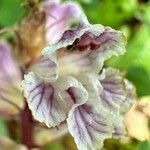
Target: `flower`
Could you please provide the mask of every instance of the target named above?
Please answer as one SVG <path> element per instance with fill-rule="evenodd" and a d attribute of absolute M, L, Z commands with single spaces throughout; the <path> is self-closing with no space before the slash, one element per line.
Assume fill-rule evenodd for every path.
<path fill-rule="evenodd" d="M 23 96 L 22 96 L 20 87 L 19 86 L 22 79 L 21 78 L 21 73 L 13 57 L 12 52 L 10 47 L 7 43 L 3 42 L 0 42 L 0 116 L 3 117 L 5 116 L 6 117 L 15 115 L 19 113 L 19 109 L 21 109 L 22 108 L 24 104 L 23 100 Z"/>
<path fill-rule="evenodd" d="M 79 150 L 95 150 L 103 146 L 103 142 L 106 138 L 117 137 L 122 137 L 125 133 L 123 118 L 124 113 L 128 111 L 134 100 L 134 87 L 126 80 L 123 77 L 117 69 L 111 68 L 103 68 L 104 62 L 112 56 L 118 56 L 125 53 L 125 38 L 122 33 L 113 29 L 99 25 L 91 25 L 85 17 L 84 19 L 79 21 L 79 25 L 72 29 L 66 30 L 62 35 L 58 42 L 44 49 L 42 55 L 32 67 L 27 75 L 24 76 L 24 80 L 22 83 L 22 87 L 29 106 L 35 119 L 46 124 L 49 127 L 54 127 L 59 125 L 65 121 L 67 122 L 69 131 L 74 138 L 75 141 Z"/>

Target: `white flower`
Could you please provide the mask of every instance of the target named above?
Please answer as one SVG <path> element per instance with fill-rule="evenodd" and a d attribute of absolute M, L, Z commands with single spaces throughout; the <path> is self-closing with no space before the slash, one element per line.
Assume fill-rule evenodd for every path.
<path fill-rule="evenodd" d="M 129 91 L 128 84 L 120 74 L 118 70 L 111 68 L 102 69 L 104 61 L 108 59 L 113 55 L 118 56 L 124 54 L 125 50 L 125 39 L 122 33 L 113 29 L 99 25 L 90 25 L 85 17 L 85 21 L 79 22 L 79 26 L 73 29 L 68 30 L 64 32 L 58 42 L 44 49 L 41 58 L 32 66 L 31 71 L 24 78 L 22 85 L 26 99 L 33 115 L 38 121 L 43 122 L 49 127 L 55 127 L 66 120 L 67 122 L 69 131 L 74 138 L 79 150 L 95 150 L 103 146 L 104 139 L 113 137 L 120 137 L 124 132 L 124 126 L 122 116 L 129 108 L 134 97 L 134 92 Z"/>

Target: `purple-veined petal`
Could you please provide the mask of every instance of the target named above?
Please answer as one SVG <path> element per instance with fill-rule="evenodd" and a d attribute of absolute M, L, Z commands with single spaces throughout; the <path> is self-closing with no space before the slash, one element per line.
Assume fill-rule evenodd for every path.
<path fill-rule="evenodd" d="M 70 69 L 70 66 L 76 68 L 74 69 L 75 73 L 82 72 L 89 72 L 93 71 L 98 73 L 102 67 L 103 66 L 103 62 L 109 58 L 113 55 L 117 55 L 116 56 L 124 54 L 125 50 L 125 39 L 122 33 L 118 31 L 112 29 L 101 25 L 93 25 L 87 24 L 85 23 L 71 30 L 68 30 L 64 32 L 61 38 L 57 44 L 53 45 L 52 45 L 44 50 L 43 53 L 47 54 L 52 51 L 57 50 L 58 56 L 60 55 L 62 56 L 58 58 L 61 63 L 61 67 L 65 66 L 65 68 L 69 67 Z M 66 65 L 69 64 L 69 66 Z"/>
<path fill-rule="evenodd" d="M 63 33 L 61 40 L 56 44 L 51 46 L 44 49 L 43 52 L 46 56 L 48 54 L 52 51 L 54 51 L 56 50 L 58 58 L 59 70 L 61 74 L 77 74 L 81 72 L 87 72 L 91 70 L 95 70 L 97 73 L 101 69 L 103 64 L 101 59 L 94 59 L 94 62 L 93 59 L 93 55 L 92 55 L 90 50 L 82 52 L 74 50 L 73 51 L 68 50 L 68 47 L 72 45 L 76 39 L 80 38 L 86 31 L 92 29 L 86 24 L 83 25 L 85 26 L 80 26 L 79 29 L 69 30 Z M 97 30 L 101 30 L 101 27 L 97 25 L 95 25 L 95 26 L 93 29 L 97 28 Z M 95 33 L 96 35 L 96 31 L 92 31 Z"/>
<path fill-rule="evenodd" d="M 80 7 L 77 3 L 73 2 L 62 3 L 62 4 L 55 1 L 48 1 L 44 3 L 44 9 L 46 13 L 46 27 L 45 25 L 46 31 L 46 38 L 49 44 L 56 43 L 60 38 L 64 31 L 70 28 L 71 23 L 75 22 L 80 20 L 83 13 L 82 9 Z"/>
<path fill-rule="evenodd" d="M 55 82 L 49 83 L 51 82 L 46 82 L 42 79 L 32 72 L 28 73 L 30 74 L 25 75 L 25 78 L 22 84 L 23 90 L 24 90 L 24 94 L 27 99 L 28 104 L 30 108 L 35 119 L 36 119 L 41 122 L 43 122 L 49 127 L 53 127 L 58 125 L 65 120 L 68 113 L 74 103 L 85 103 L 83 102 L 87 100 L 87 92 L 77 80 L 71 77 L 59 77 Z"/>
<path fill-rule="evenodd" d="M 100 98 L 101 102 L 105 108 L 106 108 L 112 111 L 119 111 L 120 105 L 126 98 L 126 92 L 125 88 L 124 81 L 123 77 L 120 75 L 119 70 L 111 68 L 106 68 L 108 69 L 103 69 L 102 74 L 100 76 L 100 82 L 102 86 L 103 89 L 101 93 L 100 91 Z"/>
<path fill-rule="evenodd" d="M 125 137 L 126 133 L 125 127 L 124 120 L 123 116 L 120 115 L 119 117 L 119 115 L 115 115 L 113 121 L 113 137 L 116 138 L 121 138 Z"/>
<path fill-rule="evenodd" d="M 58 70 L 56 56 L 55 52 L 50 53 L 52 54 L 46 55 L 42 55 L 32 66 L 30 70 L 31 70 L 37 75 L 44 80 L 48 81 L 49 82 L 55 81 L 57 79 L 58 75 Z"/>
<path fill-rule="evenodd" d="M 100 108 L 96 110 L 94 105 L 84 104 L 78 107 L 75 107 L 70 111 L 68 119 L 67 119 L 69 131 L 74 138 L 75 141 L 79 150 L 94 150 L 103 146 L 103 143 L 104 139 L 109 138 L 112 136 L 112 121 L 111 116 L 105 109 L 105 111 L 101 108 Z"/>
<path fill-rule="evenodd" d="M 124 100 L 120 106 L 120 111 L 121 113 L 125 113 L 129 111 L 131 107 L 134 103 L 136 100 L 136 94 L 135 87 L 131 84 L 133 83 L 131 83 L 126 79 L 123 81 L 125 82 L 126 90 L 127 95 L 125 100 Z"/>
<path fill-rule="evenodd" d="M 98 60 L 98 59 L 93 62 L 93 60 L 90 56 L 90 53 L 86 51 L 82 53 L 77 54 L 73 54 L 73 53 L 68 54 L 64 51 L 65 52 L 61 52 L 66 56 L 60 57 L 58 57 L 58 64 L 60 64 L 59 67 L 59 72 L 62 74 L 73 74 L 75 75 L 86 72 L 90 72 L 94 71 L 99 72 L 99 71 L 102 67 L 103 66 L 103 62 L 100 60 Z"/>
<path fill-rule="evenodd" d="M 90 75 L 81 75 L 78 79 L 82 84 L 84 86 L 88 93 L 88 99 L 86 103 L 82 105 L 74 105 L 72 109 L 69 113 L 68 119 L 67 120 L 69 131 L 74 138 L 75 141 L 79 150 L 94 150 L 102 147 L 103 146 L 103 142 L 106 138 L 110 138 L 112 135 L 112 116 L 104 107 L 100 105 L 99 96 L 100 84 L 98 80 L 98 78 L 96 78 Z"/>

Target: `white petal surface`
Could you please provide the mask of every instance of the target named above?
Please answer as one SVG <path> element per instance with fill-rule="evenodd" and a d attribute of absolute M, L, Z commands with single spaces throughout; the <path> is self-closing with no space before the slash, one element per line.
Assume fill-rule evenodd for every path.
<path fill-rule="evenodd" d="M 109 114 L 102 109 L 102 108 L 98 110 L 94 109 L 94 106 L 88 104 L 84 104 L 71 110 L 69 114 L 69 116 L 67 120 L 68 124 L 69 131 L 74 138 L 75 141 L 79 150 L 94 150 L 103 146 L 103 142 L 105 140 L 103 139 L 110 138 L 112 134 L 112 120 Z"/>
<path fill-rule="evenodd" d="M 85 87 L 88 92 L 88 100 L 85 104 L 78 106 L 80 105 L 74 105 L 73 109 L 69 112 L 69 116 L 67 120 L 69 131 L 74 138 L 76 143 L 79 150 L 95 150 L 100 148 L 104 145 L 103 144 L 104 139 L 109 138 L 112 136 L 112 117 L 109 112 L 100 105 L 99 96 L 100 85 L 98 81 L 96 78 L 90 75 L 88 76 L 83 76 L 85 75 L 78 77 L 79 81 L 82 81 L 83 86 Z"/>
<path fill-rule="evenodd" d="M 132 84 L 132 82 L 131 84 L 128 80 L 124 79 L 126 80 L 123 82 L 125 82 L 126 90 L 127 95 L 125 100 L 124 100 L 120 106 L 120 112 L 124 114 L 124 113 L 128 112 L 133 104 L 135 103 L 136 99 L 136 93 L 135 88 Z"/>
<path fill-rule="evenodd" d="M 124 122 L 124 120 L 123 116 L 116 115 L 115 117 L 114 115 L 113 124 L 113 137 L 116 138 L 121 138 L 125 137 L 126 133 Z"/>
<path fill-rule="evenodd" d="M 55 52 L 51 52 L 51 53 L 48 54 L 50 55 L 43 55 L 34 63 L 30 69 L 30 70 L 35 71 L 33 72 L 41 78 L 49 82 L 55 81 L 56 80 L 58 76 L 58 72 L 57 63 L 56 56 Z"/>
<path fill-rule="evenodd" d="M 48 48 L 44 50 L 44 53 L 48 53 L 55 50 L 58 50 L 58 54 L 61 64 L 61 66 L 69 64 L 69 68 L 71 66 L 77 68 L 78 68 L 76 72 L 91 72 L 89 71 L 99 72 L 102 67 L 104 61 L 114 55 L 118 56 L 124 54 L 125 52 L 125 38 L 121 32 L 112 29 L 101 25 L 95 25 L 83 24 L 71 30 L 68 30 L 64 32 L 61 38 L 57 44 L 53 45 Z"/>
<path fill-rule="evenodd" d="M 35 74 L 31 72 L 27 75 L 25 75 L 25 78 L 22 84 L 22 86 L 24 90 L 24 94 L 27 99 L 28 104 L 30 108 L 35 119 L 39 120 L 38 121 L 46 123 L 46 125 L 50 127 L 59 125 L 61 122 L 65 120 L 68 113 L 74 103 L 84 103 L 85 100 L 86 102 L 87 97 L 87 93 L 80 83 L 78 81 L 71 77 L 59 77 L 57 81 L 53 83 L 49 83 L 45 82 Z M 81 100 L 83 99 L 84 101 Z"/>
<path fill-rule="evenodd" d="M 103 89 L 101 93 L 100 94 L 100 98 L 101 102 L 105 108 L 106 108 L 112 111 L 119 111 L 120 105 L 126 98 L 126 92 L 123 78 L 120 74 L 118 70 L 111 68 L 106 68 L 108 69 L 103 69 L 103 71 L 100 77 L 100 82 L 102 86 Z"/>

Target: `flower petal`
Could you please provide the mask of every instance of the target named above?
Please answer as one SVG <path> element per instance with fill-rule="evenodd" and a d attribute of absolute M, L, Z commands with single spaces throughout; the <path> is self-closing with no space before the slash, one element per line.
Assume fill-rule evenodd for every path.
<path fill-rule="evenodd" d="M 100 94 L 100 99 L 104 107 L 112 111 L 119 111 L 120 105 L 126 98 L 126 92 L 123 78 L 120 74 L 118 70 L 111 68 L 106 68 L 108 69 L 103 69 L 103 71 L 100 77 L 100 82 L 102 86 L 103 90 Z"/>
<path fill-rule="evenodd" d="M 104 61 L 111 57 L 112 55 L 116 55 L 117 56 L 125 53 L 125 39 L 122 33 L 118 31 L 112 29 L 101 25 L 91 25 L 87 23 L 83 23 L 83 24 L 74 29 L 65 31 L 57 44 L 53 45 L 48 48 L 44 50 L 44 53 L 48 53 L 55 50 L 59 50 L 57 52 L 58 58 L 61 63 L 61 68 L 65 65 L 69 64 L 69 68 L 71 67 L 75 68 L 75 73 L 82 72 L 88 72 L 92 71 L 95 72 L 99 72 L 102 67 Z"/>
<path fill-rule="evenodd" d="M 125 79 L 124 83 L 125 81 L 125 83 L 127 95 L 126 99 L 124 100 L 120 106 L 120 112 L 124 114 L 125 113 L 129 111 L 131 107 L 134 103 L 136 100 L 136 96 L 135 92 L 136 94 L 135 87 L 131 84 L 133 83 L 131 83 L 127 80 Z"/>
<path fill-rule="evenodd" d="M 60 38 L 62 34 L 65 30 L 69 29 L 69 27 L 73 21 L 79 20 L 80 17 L 82 13 L 82 10 L 78 4 L 74 2 L 69 2 L 60 4 L 60 3 L 52 1 L 47 1 L 49 2 L 44 3 L 44 9 L 46 13 L 46 38 L 49 44 L 54 43 L 56 43 Z"/>
<path fill-rule="evenodd" d="M 21 73 L 14 58 L 12 54 L 11 47 L 7 44 L 9 43 L 1 42 L 0 43 L 0 116 L 3 117 L 8 117 L 16 115 L 19 113 L 21 108 L 23 108 L 24 104 L 23 97 L 20 90 L 19 86 L 21 81 Z"/>
<path fill-rule="evenodd" d="M 103 90 L 103 88 L 102 88 L 100 83 L 98 79 L 99 79 L 99 76 L 95 74 L 79 74 L 81 75 L 76 75 L 75 77 L 81 84 L 82 82 L 83 87 L 85 88 L 88 93 L 88 99 L 89 97 L 88 103 L 94 104 L 92 103 L 99 103 L 100 105 L 99 96 L 99 92 Z M 92 99 L 94 100 L 91 100 Z"/>
<path fill-rule="evenodd" d="M 51 82 L 56 80 L 58 76 L 57 69 L 57 62 L 56 58 L 55 53 L 51 53 L 51 54 L 45 56 L 43 55 L 33 64 L 30 70 L 31 70 L 37 75 L 41 78 L 47 81 Z"/>
<path fill-rule="evenodd" d="M 113 137 L 116 138 L 120 138 L 125 137 L 126 133 L 125 127 L 124 120 L 123 116 L 115 115 L 117 116 L 114 116 L 113 122 L 113 126 L 114 130 L 113 131 Z"/>
<path fill-rule="evenodd" d="M 82 76 L 78 77 L 79 81 L 82 81 L 82 84 L 88 92 L 88 100 L 85 104 L 78 106 L 80 105 L 74 105 L 72 109 L 69 113 L 68 119 L 67 120 L 69 131 L 74 138 L 76 143 L 79 150 L 94 150 L 103 146 L 103 143 L 104 139 L 109 138 L 112 136 L 112 117 L 108 111 L 100 105 L 99 96 L 100 85 L 97 78 L 97 81 L 96 78 L 90 75 L 80 75 Z"/>
<path fill-rule="evenodd" d="M 18 87 L 18 84 L 21 80 L 21 73 L 18 66 L 13 57 L 10 46 L 6 43 L 2 42 L 0 42 L 0 82 L 7 83 L 6 82 L 15 86 L 17 85 Z M 2 88 L 3 86 L 3 84 L 1 83 Z"/>
<path fill-rule="evenodd" d="M 85 104 L 78 107 L 75 107 L 70 111 L 68 119 L 67 119 L 69 131 L 74 138 L 75 141 L 79 150 L 94 150 L 103 146 L 103 143 L 104 139 L 109 138 L 112 136 L 112 122 L 111 115 L 107 114 L 109 113 L 103 109 L 96 110 L 94 107 L 94 105 Z"/>
<path fill-rule="evenodd" d="M 31 110 L 34 117 L 36 119 L 41 122 L 43 122 L 49 127 L 56 126 L 58 125 L 65 120 L 68 113 L 74 103 L 83 103 L 82 99 L 86 100 L 87 94 L 87 93 L 80 83 L 78 81 L 71 77 L 59 77 L 55 82 L 49 83 L 45 82 L 35 74 L 31 71 L 29 74 L 25 76 L 25 80 L 23 81 L 22 86 L 24 90 L 25 97 L 27 98 L 28 105 Z"/>

